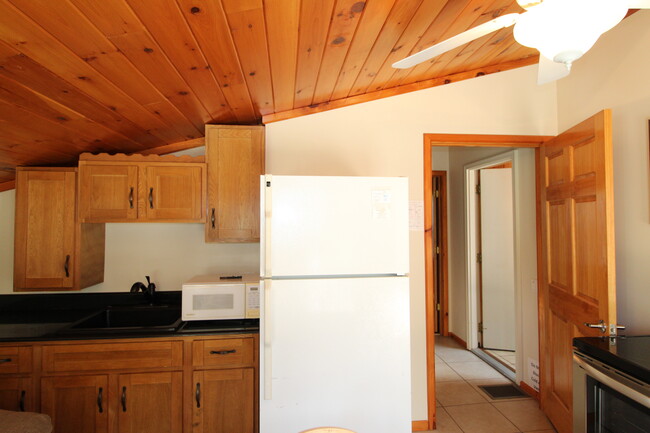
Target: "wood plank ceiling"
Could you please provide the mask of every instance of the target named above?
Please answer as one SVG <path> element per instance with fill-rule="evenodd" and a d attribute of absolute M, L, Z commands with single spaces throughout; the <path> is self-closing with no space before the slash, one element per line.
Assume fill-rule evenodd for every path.
<path fill-rule="evenodd" d="M 506 13 L 522 11 L 513 0 L 15 0 L 0 0 L 0 183 L 13 180 L 15 165 L 74 165 L 80 152 L 136 152 L 154 149 L 174 149 L 168 145 L 202 137 L 204 123 L 249 124 L 272 121 L 356 103 L 535 63 L 538 52 L 518 45 L 513 39 L 511 27 L 494 33 L 409 70 L 393 70 L 391 63 L 444 39 Z"/>

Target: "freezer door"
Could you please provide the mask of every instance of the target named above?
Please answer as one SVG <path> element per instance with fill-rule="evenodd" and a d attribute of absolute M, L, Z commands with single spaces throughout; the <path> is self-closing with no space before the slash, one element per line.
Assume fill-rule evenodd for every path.
<path fill-rule="evenodd" d="M 406 178 L 337 177 L 301 176 L 267 176 L 263 180 L 263 197 L 261 255 L 261 275 L 268 277 L 338 275 L 407 274 L 409 265 L 408 234 L 408 182 Z"/>
<path fill-rule="evenodd" d="M 298 432 L 321 426 L 338 426 L 362 433 L 409 433 L 411 429 L 409 290 L 407 276 L 381 278 L 328 279 L 316 280 L 264 280 L 264 298 L 261 324 L 260 383 L 260 433 L 277 433 Z"/>

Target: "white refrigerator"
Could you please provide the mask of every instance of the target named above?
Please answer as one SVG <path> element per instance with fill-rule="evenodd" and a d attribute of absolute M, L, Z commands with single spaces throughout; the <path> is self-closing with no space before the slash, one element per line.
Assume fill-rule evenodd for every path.
<path fill-rule="evenodd" d="M 260 433 L 297 433 L 315 427 L 342 427 L 361 433 L 411 433 L 411 409 L 408 226 L 408 187 L 407 178 L 295 176 L 268 176 L 261 177 L 261 246 Z"/>

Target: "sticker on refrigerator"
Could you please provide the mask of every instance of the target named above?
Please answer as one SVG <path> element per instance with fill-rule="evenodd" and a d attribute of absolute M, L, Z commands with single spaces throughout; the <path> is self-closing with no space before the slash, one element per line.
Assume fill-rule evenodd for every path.
<path fill-rule="evenodd" d="M 387 220 L 391 219 L 392 201 L 392 195 L 391 190 L 385 189 L 383 190 L 373 190 L 371 194 L 372 210 L 372 219 L 379 220 Z"/>

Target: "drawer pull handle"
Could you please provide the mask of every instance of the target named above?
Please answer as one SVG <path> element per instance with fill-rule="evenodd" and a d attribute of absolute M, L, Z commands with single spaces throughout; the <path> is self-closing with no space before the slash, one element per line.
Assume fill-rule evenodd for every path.
<path fill-rule="evenodd" d="M 100 387 L 98 393 L 97 402 L 99 413 L 103 413 L 103 389 L 104 388 Z"/>
<path fill-rule="evenodd" d="M 153 187 L 151 187 L 149 193 L 149 201 L 150 209 L 152 209 L 154 208 L 153 197 Z"/>
<path fill-rule="evenodd" d="M 210 354 L 223 355 L 229 354 L 236 353 L 236 350 L 232 349 L 234 350 L 228 350 L 214 351 L 210 351 Z"/>
<path fill-rule="evenodd" d="M 11 362 L 12 360 L 12 358 L 6 358 L 4 359 L 0 359 L 0 364 L 7 363 Z"/>
<path fill-rule="evenodd" d="M 19 402 L 19 408 L 21 412 L 25 412 L 25 401 L 26 391 L 22 389 Z"/>
<path fill-rule="evenodd" d="M 212 229 L 215 229 L 216 224 L 215 209 L 216 208 L 212 208 L 211 213 L 211 225 Z"/>
<path fill-rule="evenodd" d="M 127 411 L 126 406 L 126 388 L 125 385 L 122 389 L 121 401 L 123 413 Z"/>
<path fill-rule="evenodd" d="M 67 279 L 70 275 L 69 273 L 69 269 L 70 255 L 66 255 L 66 258 L 64 266 L 65 274 L 65 275 Z"/>
<path fill-rule="evenodd" d="M 134 187 L 130 187 L 129 196 L 128 198 L 130 209 L 133 209 L 134 207 Z"/>
<path fill-rule="evenodd" d="M 195 396 L 197 407 L 198 408 L 202 407 L 200 402 L 201 398 L 200 383 L 197 383 L 196 386 Z"/>

